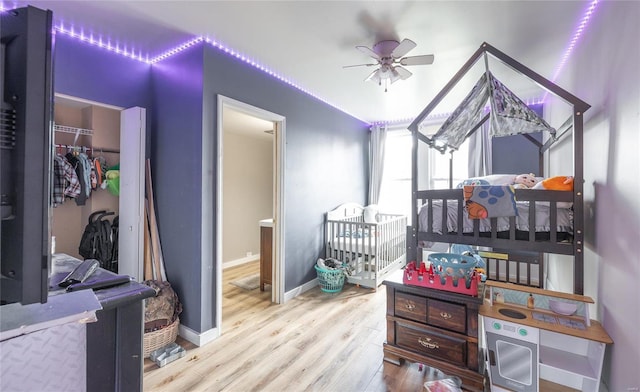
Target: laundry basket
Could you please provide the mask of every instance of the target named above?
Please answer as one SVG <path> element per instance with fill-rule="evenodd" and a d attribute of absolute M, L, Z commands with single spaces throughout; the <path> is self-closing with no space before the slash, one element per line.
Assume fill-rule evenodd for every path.
<path fill-rule="evenodd" d="M 322 268 L 317 265 L 315 265 L 316 272 L 320 287 L 323 292 L 333 293 L 340 292 L 344 285 L 345 276 L 345 272 L 341 269 L 328 269 Z"/>

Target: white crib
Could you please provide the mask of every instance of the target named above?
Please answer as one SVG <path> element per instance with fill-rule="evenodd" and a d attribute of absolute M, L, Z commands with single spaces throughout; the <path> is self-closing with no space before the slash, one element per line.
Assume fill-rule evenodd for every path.
<path fill-rule="evenodd" d="M 346 203 L 327 213 L 325 226 L 326 244 L 326 257 L 336 259 L 348 264 L 353 268 L 353 272 L 348 278 L 347 282 L 370 288 L 376 289 L 391 272 L 403 267 L 406 263 L 406 243 L 407 221 L 406 216 L 378 213 L 376 223 L 366 223 L 364 217 L 364 206 L 354 203 Z"/>

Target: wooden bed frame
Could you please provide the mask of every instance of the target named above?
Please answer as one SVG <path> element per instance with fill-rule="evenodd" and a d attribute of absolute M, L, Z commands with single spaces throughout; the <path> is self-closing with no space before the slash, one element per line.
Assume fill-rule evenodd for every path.
<path fill-rule="evenodd" d="M 409 127 L 414 139 L 412 155 L 412 187 L 413 197 L 412 210 L 413 220 L 409 242 L 408 257 L 413 260 L 422 260 L 422 252 L 419 244 L 423 241 L 443 243 L 456 243 L 491 248 L 502 255 L 497 260 L 503 260 L 522 252 L 537 252 L 538 256 L 520 258 L 516 265 L 523 263 L 537 264 L 537 280 L 530 277 L 516 283 L 542 286 L 542 253 L 573 255 L 574 294 L 583 294 L 584 267 L 583 262 L 584 236 L 583 165 L 583 114 L 590 106 L 584 102 L 505 54 L 485 42 L 480 47 L 423 111 L 416 118 Z M 420 231 L 418 216 L 420 208 L 427 202 L 432 206 L 435 199 L 443 202 L 443 216 L 446 216 L 446 200 L 457 200 L 458 210 L 458 228 L 462 227 L 463 189 L 427 190 L 418 190 L 418 149 L 419 145 L 437 149 L 443 152 L 430 138 L 420 132 L 419 126 L 458 82 L 473 66 L 481 58 L 491 55 L 512 69 L 524 75 L 553 94 L 562 99 L 572 107 L 572 114 L 556 133 L 556 137 L 547 141 L 543 144 L 527 134 L 522 134 L 538 147 L 541 167 L 544 152 L 557 140 L 568 131 L 573 130 L 573 165 L 574 187 L 573 192 L 541 190 L 516 189 L 516 200 L 529 202 L 530 231 L 520 232 L 514 229 L 514 218 L 510 218 L 511 227 L 510 231 L 498 232 L 496 228 L 497 218 L 491 218 L 491 232 L 481 233 L 478 229 L 478 221 L 474 222 L 474 229 L 472 233 L 462 233 L 462 229 L 451 233 L 445 228 L 440 235 L 433 231 L 430 223 L 426 231 Z M 563 237 L 554 229 L 557 220 L 556 207 L 558 202 L 571 202 L 573 210 L 573 234 L 569 237 Z M 535 218 L 536 202 L 544 202 L 551 206 L 551 231 L 543 234 L 535 232 Z M 474 127 L 468 131 L 467 138 L 489 118 L 488 114 Z M 502 280 L 500 273 L 490 272 L 490 277 Z M 433 222 L 432 211 L 431 216 L 429 222 Z M 508 272 L 505 280 L 509 280 Z"/>
<path fill-rule="evenodd" d="M 364 207 L 355 203 L 346 203 L 327 213 L 326 217 L 325 230 L 326 257 L 336 259 L 349 264 L 353 269 L 353 274 L 347 277 L 348 282 L 377 290 L 377 288 L 388 275 L 406 264 L 406 244 L 407 221 L 406 216 L 400 215 L 378 213 L 377 218 L 377 223 L 366 223 L 364 219 Z"/>

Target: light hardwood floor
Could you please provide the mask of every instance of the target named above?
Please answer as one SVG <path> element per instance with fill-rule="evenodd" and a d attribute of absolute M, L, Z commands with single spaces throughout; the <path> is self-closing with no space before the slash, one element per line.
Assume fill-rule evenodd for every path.
<path fill-rule="evenodd" d="M 338 392 L 361 391 L 424 391 L 424 382 L 435 376 L 433 369 L 406 362 L 400 367 L 383 361 L 382 345 L 386 337 L 386 297 L 384 284 L 377 291 L 346 284 L 342 292 L 335 294 L 324 293 L 317 287 L 281 305 L 270 304 L 269 285 L 267 291 L 239 289 L 228 282 L 258 271 L 258 262 L 247 265 L 228 269 L 223 272 L 223 333 L 218 339 L 202 347 L 197 347 L 179 337 L 178 342 L 188 351 L 184 357 L 161 368 L 146 358 L 144 369 L 144 391 L 287 391 L 334 391 Z"/>

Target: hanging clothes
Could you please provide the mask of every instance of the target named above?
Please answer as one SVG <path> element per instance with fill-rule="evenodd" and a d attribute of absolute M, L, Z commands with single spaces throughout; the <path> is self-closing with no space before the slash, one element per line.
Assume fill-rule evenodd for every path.
<path fill-rule="evenodd" d="M 97 186 L 100 187 L 105 179 L 106 172 L 108 168 L 108 164 L 104 156 L 99 156 L 94 158 L 94 165 L 96 169 L 97 182 Z"/>
<path fill-rule="evenodd" d="M 64 201 L 64 197 L 76 198 L 81 192 L 81 185 L 74 167 L 70 164 L 66 158 L 59 154 L 54 157 L 54 173 L 57 180 L 54 179 L 54 185 L 57 181 L 57 187 L 54 186 L 54 203 L 62 204 Z M 62 197 L 60 197 L 60 189 L 62 189 Z"/>
<path fill-rule="evenodd" d="M 75 169 L 76 174 L 80 183 L 80 192 L 75 199 L 76 205 L 85 205 L 87 197 L 85 192 L 85 188 L 84 169 L 82 163 L 78 157 L 73 154 L 74 153 L 68 152 L 65 156 L 67 160 Z"/>
<path fill-rule="evenodd" d="M 84 180 L 84 189 L 86 197 L 90 197 L 91 191 L 91 165 L 88 156 L 84 151 L 78 154 L 79 163 L 81 163 L 83 180 Z"/>
<path fill-rule="evenodd" d="M 52 200 L 54 207 L 64 202 L 65 194 L 65 177 L 64 164 L 55 156 L 53 160 L 53 177 Z"/>

